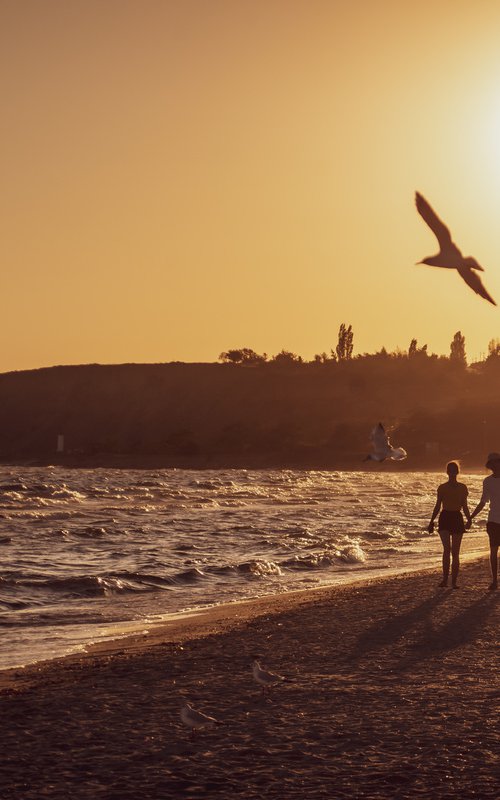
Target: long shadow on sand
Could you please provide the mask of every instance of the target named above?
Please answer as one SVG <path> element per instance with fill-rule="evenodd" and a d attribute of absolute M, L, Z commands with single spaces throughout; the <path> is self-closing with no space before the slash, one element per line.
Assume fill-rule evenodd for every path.
<path fill-rule="evenodd" d="M 391 652 L 395 646 L 399 650 L 398 669 L 401 670 L 444 651 L 463 646 L 474 639 L 495 607 L 497 598 L 493 593 L 487 593 L 450 618 L 448 608 L 443 609 L 444 620 L 441 625 L 439 607 L 453 597 L 451 591 L 444 591 L 432 596 L 417 606 L 401 614 L 393 615 L 384 622 L 373 625 L 360 636 L 351 652 L 346 655 L 346 660 L 350 663 L 370 658 L 372 652 L 386 649 Z"/>
<path fill-rule="evenodd" d="M 394 614 L 389 611 L 390 616 L 383 622 L 377 623 L 366 629 L 356 642 L 351 652 L 346 655 L 346 659 L 350 662 L 367 658 L 371 652 L 390 647 L 412 633 L 417 629 L 423 628 L 424 636 L 429 637 L 434 634 L 433 613 L 450 595 L 446 592 L 439 592 L 418 605 L 403 613 Z"/>
<path fill-rule="evenodd" d="M 440 625 L 436 625 L 428 636 L 421 636 L 419 640 L 413 643 L 411 652 L 407 652 L 398 665 L 397 669 L 401 671 L 412 667 L 420 662 L 454 649 L 463 647 L 477 639 L 479 634 L 484 630 L 488 618 L 497 606 L 498 597 L 492 593 L 487 593 L 467 607 Z"/>

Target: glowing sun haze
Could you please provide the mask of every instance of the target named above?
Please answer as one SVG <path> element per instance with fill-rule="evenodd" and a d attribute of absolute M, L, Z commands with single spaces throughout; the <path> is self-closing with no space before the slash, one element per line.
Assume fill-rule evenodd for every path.
<path fill-rule="evenodd" d="M 419 189 L 449 226 L 458 245 L 485 266 L 484 284 L 500 304 L 500 4 L 495 1 L 425 0 L 419 3 L 315 0 L 2 0 L 0 7 L 0 75 L 3 127 L 1 158 L 2 348 L 0 370 L 86 362 L 214 361 L 222 350 L 245 346 L 272 354 L 285 347 L 307 358 L 335 346 L 340 322 L 353 324 L 355 352 L 406 348 L 414 336 L 432 352 L 447 353 L 454 332 L 461 329 L 469 357 L 478 357 L 500 333 L 500 311 L 479 298 L 451 271 L 415 266 L 415 262 L 438 251 L 435 238 L 414 209 L 414 190 Z"/>

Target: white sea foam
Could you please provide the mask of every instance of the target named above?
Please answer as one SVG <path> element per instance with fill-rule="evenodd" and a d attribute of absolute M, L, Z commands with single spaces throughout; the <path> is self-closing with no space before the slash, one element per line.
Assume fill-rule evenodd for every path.
<path fill-rule="evenodd" d="M 366 561 L 366 555 L 358 543 L 354 543 L 343 548 L 340 552 L 340 558 L 345 561 L 349 563 L 362 563 Z"/>

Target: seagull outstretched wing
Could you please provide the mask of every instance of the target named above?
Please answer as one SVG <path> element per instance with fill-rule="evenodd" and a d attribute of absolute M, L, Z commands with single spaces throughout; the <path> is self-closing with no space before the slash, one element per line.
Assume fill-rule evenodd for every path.
<path fill-rule="evenodd" d="M 463 279 L 473 290 L 475 292 L 494 305 L 497 304 L 487 291 L 482 282 L 480 276 L 469 267 L 459 267 L 458 271 Z"/>
<path fill-rule="evenodd" d="M 441 250 L 445 249 L 451 245 L 452 243 L 451 235 L 449 230 L 436 214 L 430 205 L 420 193 L 416 192 L 415 197 L 417 210 L 424 220 L 434 233 L 438 240 Z"/>
<path fill-rule="evenodd" d="M 390 446 L 388 436 L 385 431 L 384 427 L 382 423 L 378 423 L 372 430 L 370 436 L 374 449 L 376 453 L 382 453 L 386 451 Z"/>

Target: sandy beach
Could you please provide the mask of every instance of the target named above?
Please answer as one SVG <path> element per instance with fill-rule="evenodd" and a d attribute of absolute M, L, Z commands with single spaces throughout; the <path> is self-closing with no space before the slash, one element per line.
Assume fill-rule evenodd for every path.
<path fill-rule="evenodd" d="M 296 592 L 213 608 L 189 618 L 180 618 L 152 634 L 100 645 L 89 654 L 0 674 L 0 700 L 3 734 L 0 774 L 1 800 L 51 798 L 229 798 L 237 795 L 246 798 L 498 798 L 499 711 L 498 646 L 499 593 L 488 592 L 488 565 L 485 559 L 463 567 L 459 591 L 438 589 L 439 570 L 308 592 Z M 198 732 L 193 739 L 178 713 L 186 701 L 225 724 Z M 257 655 L 265 666 L 289 678 L 265 697 L 251 676 L 251 661 Z"/>

